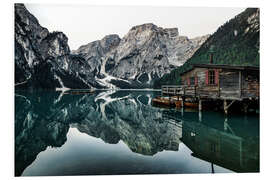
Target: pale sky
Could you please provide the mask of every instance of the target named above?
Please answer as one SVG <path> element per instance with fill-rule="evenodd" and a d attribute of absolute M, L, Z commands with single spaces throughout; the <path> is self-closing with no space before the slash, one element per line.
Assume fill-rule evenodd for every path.
<path fill-rule="evenodd" d="M 211 34 L 215 32 L 217 28 L 233 17 L 245 10 L 245 8 L 232 8 L 222 7 L 218 8 L 208 7 L 169 7 L 141 6 L 97 6 L 74 4 L 65 5 L 55 4 L 25 4 L 26 8 L 37 18 L 42 26 L 48 28 L 49 32 L 56 31 L 61 31 L 65 33 L 69 39 L 68 41 L 71 51 L 80 47 L 80 46 L 96 40 L 102 39 L 105 35 L 114 34 L 118 34 L 122 38 L 133 26 L 148 23 L 153 23 L 159 27 L 168 28 L 178 27 L 179 35 L 187 36 L 190 38 L 207 34 Z"/>

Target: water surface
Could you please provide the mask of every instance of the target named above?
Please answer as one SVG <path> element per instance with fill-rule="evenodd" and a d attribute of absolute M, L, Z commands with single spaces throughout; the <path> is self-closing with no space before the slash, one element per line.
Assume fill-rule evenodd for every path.
<path fill-rule="evenodd" d="M 15 97 L 15 176 L 71 175 L 125 174 L 157 174 L 202 173 L 251 172 L 259 172 L 259 115 L 250 115 L 232 114 L 226 117 L 220 112 L 204 111 L 200 114 L 197 110 L 181 109 L 165 109 L 151 106 L 151 99 L 161 92 L 143 91 L 100 91 L 94 94 L 86 94 L 74 95 L 48 91 L 38 92 L 31 92 L 17 91 Z"/>

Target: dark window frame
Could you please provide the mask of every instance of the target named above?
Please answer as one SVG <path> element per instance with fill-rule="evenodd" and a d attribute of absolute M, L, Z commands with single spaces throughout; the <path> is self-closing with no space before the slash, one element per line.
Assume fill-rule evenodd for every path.
<path fill-rule="evenodd" d="M 195 77 L 193 76 L 191 77 L 190 78 L 190 85 L 193 86 L 195 85 Z"/>
<path fill-rule="evenodd" d="M 216 74 L 215 76 L 215 70 L 209 70 L 208 73 L 208 85 L 216 85 L 215 80 L 216 76 L 215 78 Z"/>

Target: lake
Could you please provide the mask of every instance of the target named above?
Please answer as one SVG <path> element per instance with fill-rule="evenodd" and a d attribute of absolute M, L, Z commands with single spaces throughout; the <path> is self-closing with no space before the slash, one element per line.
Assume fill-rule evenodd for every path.
<path fill-rule="evenodd" d="M 214 173 L 249 172 L 259 172 L 259 115 L 230 114 L 226 117 L 222 112 L 208 111 L 199 112 L 193 109 L 174 109 L 155 107 L 151 105 L 151 98 L 161 95 L 159 91 L 132 91 L 127 90 L 115 91 L 98 91 L 93 94 L 84 94 L 74 95 L 61 92 L 45 91 L 30 92 L 20 91 L 15 91 L 15 176 L 48 176 L 71 175 L 152 174 Z"/>

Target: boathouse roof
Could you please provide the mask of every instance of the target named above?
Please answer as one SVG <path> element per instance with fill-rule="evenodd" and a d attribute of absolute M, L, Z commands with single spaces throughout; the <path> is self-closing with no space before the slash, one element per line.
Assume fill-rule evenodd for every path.
<path fill-rule="evenodd" d="M 259 67 L 257 66 L 237 66 L 233 65 L 217 64 L 193 64 L 193 67 L 190 69 L 180 74 L 181 75 L 191 71 L 196 68 L 210 68 L 223 69 L 240 70 L 248 70 L 259 71 Z"/>

